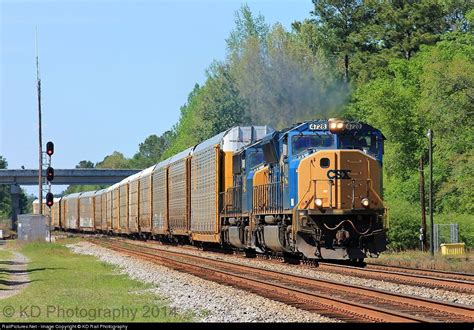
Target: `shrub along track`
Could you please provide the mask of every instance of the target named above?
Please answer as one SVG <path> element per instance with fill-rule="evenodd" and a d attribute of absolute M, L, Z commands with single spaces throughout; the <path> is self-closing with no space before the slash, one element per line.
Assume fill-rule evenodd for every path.
<path fill-rule="evenodd" d="M 350 322 L 474 322 L 473 314 L 474 309 L 470 307 L 416 297 L 398 294 L 355 285 L 343 285 L 337 282 L 322 280 L 281 272 L 267 270 L 252 266 L 179 252 L 161 249 L 155 245 L 150 246 L 128 242 L 121 240 L 99 239 L 90 239 L 91 242 L 116 251 L 156 263 L 206 279 L 242 289 L 306 310 L 316 312 L 322 315 Z"/>

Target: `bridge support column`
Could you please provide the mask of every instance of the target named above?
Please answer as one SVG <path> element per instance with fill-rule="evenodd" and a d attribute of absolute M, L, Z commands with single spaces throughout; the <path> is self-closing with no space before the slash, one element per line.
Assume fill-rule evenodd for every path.
<path fill-rule="evenodd" d="M 10 187 L 11 199 L 11 222 L 12 230 L 17 230 L 17 224 L 18 216 L 21 212 L 20 208 L 21 190 L 19 186 L 17 185 L 11 185 Z"/>

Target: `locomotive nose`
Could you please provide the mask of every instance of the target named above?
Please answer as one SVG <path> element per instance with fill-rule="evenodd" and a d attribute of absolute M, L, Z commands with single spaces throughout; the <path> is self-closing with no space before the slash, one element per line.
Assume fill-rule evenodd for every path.
<path fill-rule="evenodd" d="M 316 209 L 323 210 L 328 209 L 337 210 L 376 209 L 383 208 L 381 197 L 381 168 L 379 163 L 373 158 L 359 150 L 322 150 L 310 155 L 301 161 L 298 168 L 298 191 L 299 209 Z"/>

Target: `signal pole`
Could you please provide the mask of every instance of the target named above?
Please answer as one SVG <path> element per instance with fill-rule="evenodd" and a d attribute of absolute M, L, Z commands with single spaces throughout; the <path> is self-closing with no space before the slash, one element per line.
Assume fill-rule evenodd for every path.
<path fill-rule="evenodd" d="M 421 245 L 421 249 L 424 253 L 425 252 L 427 247 L 427 243 L 426 232 L 427 234 L 426 225 L 426 217 L 425 198 L 424 179 L 424 175 L 423 156 L 421 156 L 420 159 L 419 171 L 420 175 L 420 183 L 419 181 L 420 189 L 420 200 L 421 218 L 420 239 Z"/>
<path fill-rule="evenodd" d="M 54 170 L 52 166 L 51 168 L 51 157 L 54 153 L 54 143 L 50 141 L 46 144 L 47 164 L 46 175 L 46 179 L 48 183 L 48 191 L 46 195 L 46 206 L 48 206 L 50 211 L 48 216 L 49 224 L 49 241 L 51 244 L 52 238 L 52 222 L 51 218 L 52 216 L 52 207 L 54 203 L 54 197 L 51 191 L 51 182 L 53 181 L 54 177 Z"/>
<path fill-rule="evenodd" d="M 43 200 L 43 193 L 42 188 L 43 190 L 42 166 L 43 164 L 42 159 L 43 155 L 42 150 L 42 124 L 41 101 L 41 81 L 39 73 L 39 61 L 38 48 L 37 29 L 35 30 L 36 60 L 36 65 L 37 87 L 38 109 L 38 122 L 39 154 L 38 152 L 39 158 L 38 185 L 39 212 L 39 214 L 42 214 L 43 208 L 42 202 Z"/>
<path fill-rule="evenodd" d="M 431 256 L 434 256 L 434 234 L 433 211 L 433 133 L 431 129 L 428 130 L 429 148 L 429 166 L 430 170 L 429 185 L 429 209 L 430 227 L 431 231 L 430 236 L 430 248 Z"/>

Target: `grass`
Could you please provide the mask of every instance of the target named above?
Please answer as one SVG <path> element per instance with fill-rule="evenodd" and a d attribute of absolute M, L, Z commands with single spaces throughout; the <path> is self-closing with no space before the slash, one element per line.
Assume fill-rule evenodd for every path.
<path fill-rule="evenodd" d="M 4 249 L 0 247 L 0 261 L 7 261 L 11 259 L 12 257 L 13 256 L 11 251 Z"/>
<path fill-rule="evenodd" d="M 31 282 L 27 288 L 17 295 L 0 301 L 0 321 L 17 322 L 138 322 L 171 322 L 190 321 L 193 316 L 180 314 L 167 306 L 166 302 L 155 295 L 145 292 L 152 286 L 131 279 L 124 275 L 120 275 L 115 267 L 97 260 L 95 257 L 75 254 L 69 251 L 63 244 L 75 242 L 79 239 L 68 239 L 55 243 L 36 243 L 20 244 L 16 242 L 9 243 L 7 248 L 18 250 L 29 258 L 30 262 L 28 266 L 29 278 Z M 11 306 L 15 312 L 12 317 L 6 317 L 2 311 L 6 306 Z M 23 307 L 24 314 L 20 314 Z"/>
<path fill-rule="evenodd" d="M 373 263 L 417 268 L 459 272 L 474 273 L 474 252 L 467 252 L 466 254 L 457 256 L 443 256 L 440 254 L 436 254 L 432 258 L 429 252 L 425 252 L 410 250 L 409 251 L 395 252 L 385 252 L 380 255 L 379 258 L 367 258 L 366 261 Z"/>

